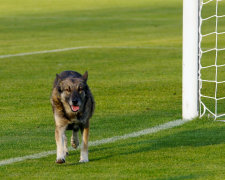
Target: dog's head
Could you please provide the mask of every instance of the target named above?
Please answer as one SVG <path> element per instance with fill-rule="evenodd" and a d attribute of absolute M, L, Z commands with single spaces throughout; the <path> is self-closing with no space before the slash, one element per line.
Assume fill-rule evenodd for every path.
<path fill-rule="evenodd" d="M 83 76 L 79 78 L 75 78 L 69 77 L 65 79 L 61 80 L 63 79 L 58 75 L 56 75 L 58 80 L 57 87 L 60 97 L 61 101 L 68 106 L 69 105 L 72 112 L 78 112 L 83 110 L 84 108 L 85 103 L 87 95 L 88 85 L 87 87 L 88 72 L 86 71 Z"/>

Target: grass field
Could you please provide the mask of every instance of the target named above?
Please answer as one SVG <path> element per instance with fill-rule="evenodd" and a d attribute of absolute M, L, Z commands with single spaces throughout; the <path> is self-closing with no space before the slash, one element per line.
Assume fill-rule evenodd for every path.
<path fill-rule="evenodd" d="M 65 70 L 75 70 L 82 73 L 88 70 L 89 74 L 88 83 L 94 95 L 96 103 L 96 110 L 91 122 L 90 141 L 94 141 L 135 132 L 174 120 L 181 119 L 182 90 L 181 86 L 182 72 L 182 0 L 144 0 L 140 1 L 134 0 L 84 0 L 80 1 L 42 0 L 37 1 L 21 0 L 0 0 L 0 55 L 5 55 L 77 47 L 89 46 L 89 48 L 59 52 L 0 58 L 0 85 L 1 89 L 0 100 L 0 160 L 24 156 L 51 150 L 55 150 L 54 129 L 54 122 L 49 99 L 55 74 Z M 194 120 L 182 126 L 152 134 L 95 146 L 89 148 L 89 163 L 79 164 L 79 151 L 71 151 L 66 163 L 62 165 L 55 164 L 56 155 L 51 155 L 44 158 L 22 161 L 0 167 L 0 179 L 156 179 L 160 180 L 165 179 L 225 179 L 225 127 L 223 122 L 215 122 L 211 119 L 204 118 Z"/>

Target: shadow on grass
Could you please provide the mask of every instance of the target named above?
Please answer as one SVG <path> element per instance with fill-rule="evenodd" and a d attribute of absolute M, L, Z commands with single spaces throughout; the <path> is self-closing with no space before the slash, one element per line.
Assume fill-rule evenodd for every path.
<path fill-rule="evenodd" d="M 163 178 L 156 179 L 159 180 L 184 180 L 189 179 L 187 180 L 194 179 L 198 179 L 199 177 L 200 176 L 190 174 L 190 175 L 175 176 L 166 178 L 167 179 Z"/>
<path fill-rule="evenodd" d="M 127 155 L 132 154 L 152 151 L 161 149 L 166 148 L 172 148 L 189 146 L 192 147 L 197 147 L 213 145 L 225 143 L 225 127 L 215 127 L 211 128 L 208 128 L 191 130 L 187 130 L 180 132 L 167 136 L 166 135 L 163 137 L 154 139 L 144 140 L 127 143 L 120 143 L 120 144 L 116 146 L 112 144 L 113 145 L 107 145 L 107 147 L 100 147 L 90 150 L 90 154 L 91 152 L 95 153 L 97 151 L 101 152 L 104 151 L 109 151 L 109 152 L 108 156 L 106 153 L 102 153 L 103 155 L 97 158 L 92 158 L 91 161 L 95 161 L 103 159 L 107 159 L 115 156 L 122 155 Z"/>
<path fill-rule="evenodd" d="M 82 166 L 87 167 L 92 166 L 97 162 L 102 160 L 110 163 L 110 160 L 120 162 L 122 156 L 126 156 L 133 155 L 138 158 L 141 153 L 149 152 L 158 153 L 157 150 L 169 148 L 175 149 L 185 147 L 200 147 L 217 145 L 225 143 L 225 126 L 223 125 L 221 126 L 215 123 L 203 125 L 197 123 L 193 123 L 184 129 L 183 127 L 162 132 L 162 134 L 157 134 L 157 136 L 145 136 L 139 138 L 135 138 L 124 141 L 119 141 L 115 143 L 107 144 L 101 146 L 91 147 L 89 151 L 90 159 L 90 163 L 78 163 L 78 160 L 80 151 L 72 151 L 69 156 L 67 163 L 62 167 L 77 166 Z M 194 170 L 188 169 L 182 175 L 174 174 L 163 178 L 163 175 L 159 178 L 171 180 L 173 179 L 178 180 L 192 179 L 196 179 L 206 177 L 209 175 L 204 169 L 200 170 Z M 199 159 L 195 161 L 191 156 L 187 163 L 182 160 L 186 159 L 185 154 L 174 157 L 176 162 L 182 161 L 181 168 L 187 165 L 190 168 L 193 164 L 197 163 L 204 164 L 211 161 L 210 159 Z M 173 164 L 173 158 L 172 155 L 168 165 L 167 164 L 161 165 L 165 168 L 169 168 L 169 164 L 174 168 L 178 166 Z M 153 166 L 155 163 L 157 164 L 162 161 L 162 159 L 158 162 L 153 161 Z M 190 162 L 190 158 L 194 160 L 193 162 Z M 164 171 L 163 167 L 162 167 L 161 171 Z M 167 153 L 170 154 L 173 150 Z M 175 158 L 182 158 L 179 160 Z M 203 157 L 207 158 L 207 155 Z M 143 162 L 143 156 L 141 160 Z M 153 159 L 157 159 L 155 156 Z M 197 154 L 193 155 L 196 156 Z"/>

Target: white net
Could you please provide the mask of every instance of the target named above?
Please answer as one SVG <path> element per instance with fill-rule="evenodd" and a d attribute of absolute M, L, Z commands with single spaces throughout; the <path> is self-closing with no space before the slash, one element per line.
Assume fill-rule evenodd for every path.
<path fill-rule="evenodd" d="M 208 111 L 216 119 L 221 118 L 225 116 L 225 0 L 200 0 L 199 21 L 200 22 L 199 29 L 199 91 L 200 113 L 201 118 Z"/>

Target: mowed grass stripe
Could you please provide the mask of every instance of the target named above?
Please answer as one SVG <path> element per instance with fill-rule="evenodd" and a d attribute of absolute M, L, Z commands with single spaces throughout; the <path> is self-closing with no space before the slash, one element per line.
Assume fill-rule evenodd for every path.
<path fill-rule="evenodd" d="M 140 136 L 145 135 L 156 133 L 160 131 L 183 125 L 184 124 L 189 121 L 180 119 L 178 120 L 177 120 L 166 123 L 150 128 L 149 128 L 139 131 L 132 133 L 126 134 L 122 136 L 115 136 L 110 138 L 106 138 L 101 140 L 97 140 L 89 143 L 89 146 L 96 146 L 108 143 L 112 143 L 117 141 L 119 140 L 123 140 Z M 2 166 L 15 163 L 18 162 L 24 161 L 30 159 L 37 159 L 49 156 L 56 153 L 56 150 L 51 150 L 53 151 L 48 151 L 26 156 L 20 157 L 12 158 L 5 160 L 0 161 L 0 166 Z M 72 150 L 72 148 L 69 148 L 69 150 Z"/>

